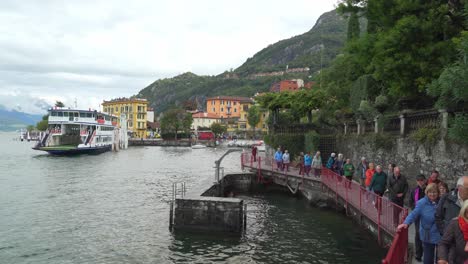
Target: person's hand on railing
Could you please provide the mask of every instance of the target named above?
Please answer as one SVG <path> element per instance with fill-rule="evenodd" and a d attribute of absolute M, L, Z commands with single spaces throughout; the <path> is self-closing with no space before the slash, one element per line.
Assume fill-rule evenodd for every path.
<path fill-rule="evenodd" d="M 398 224 L 397 231 L 401 231 L 403 228 L 406 229 L 408 228 L 408 225 L 406 224 L 400 224 L 399 226 Z"/>
<path fill-rule="evenodd" d="M 438 259 L 437 264 L 447 264 L 449 263 L 445 260 L 439 260 Z"/>

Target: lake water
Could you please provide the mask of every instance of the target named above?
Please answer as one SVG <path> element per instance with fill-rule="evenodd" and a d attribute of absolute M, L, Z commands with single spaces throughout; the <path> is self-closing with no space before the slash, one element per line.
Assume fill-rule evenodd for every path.
<path fill-rule="evenodd" d="M 332 211 L 325 211 L 308 206 L 305 200 L 299 200 L 286 194 L 258 194 L 244 197 L 248 206 L 247 231 L 241 238 L 223 235 L 181 234 L 173 235 L 168 229 L 169 202 L 174 182 L 185 182 L 190 192 L 200 193 L 211 185 L 214 179 L 214 161 L 225 152 L 225 148 L 193 150 L 189 148 L 133 147 L 116 153 L 110 152 L 95 156 L 56 157 L 30 149 L 34 142 L 13 141 L 14 133 L 0 133 L 0 241 L 0 263 L 328 263 L 379 263 L 385 253 L 371 236 L 347 218 Z M 240 172 L 239 152 L 227 156 L 222 163 L 226 173 Z"/>

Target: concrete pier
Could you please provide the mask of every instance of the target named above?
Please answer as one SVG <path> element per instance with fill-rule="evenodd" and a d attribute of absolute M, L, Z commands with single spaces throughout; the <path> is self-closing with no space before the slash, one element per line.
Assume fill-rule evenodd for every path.
<path fill-rule="evenodd" d="M 194 198 L 180 198 L 176 199 L 174 215 L 174 230 L 183 230 L 219 232 L 239 233 L 243 230 L 244 224 L 244 207 L 243 200 L 235 198 L 213 197 L 198 197 Z"/>

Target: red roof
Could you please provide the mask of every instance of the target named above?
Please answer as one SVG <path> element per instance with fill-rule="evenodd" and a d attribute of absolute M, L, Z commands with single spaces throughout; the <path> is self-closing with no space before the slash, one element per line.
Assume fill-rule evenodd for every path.
<path fill-rule="evenodd" d="M 217 119 L 221 118 L 217 115 L 213 113 L 200 112 L 192 114 L 192 117 L 195 118 L 205 118 L 213 119 Z"/>

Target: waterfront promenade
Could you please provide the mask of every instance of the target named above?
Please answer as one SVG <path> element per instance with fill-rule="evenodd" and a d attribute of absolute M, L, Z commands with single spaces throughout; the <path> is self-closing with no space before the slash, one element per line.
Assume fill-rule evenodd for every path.
<path fill-rule="evenodd" d="M 362 225 L 375 234 L 379 242 L 383 246 L 390 246 L 389 251 L 383 263 L 406 263 L 408 246 L 408 229 L 399 232 L 395 229 L 408 214 L 408 209 L 399 206 L 391 202 L 385 197 L 380 197 L 364 188 L 358 183 L 354 181 L 350 181 L 323 166 L 320 177 L 308 176 L 299 173 L 299 168 L 295 166 L 291 166 L 288 171 L 284 171 L 278 168 L 272 157 L 260 156 L 255 160 L 251 154 L 244 152 L 241 156 L 241 162 L 243 169 L 249 169 L 257 175 L 257 182 L 267 184 L 272 182 L 285 186 L 293 193 L 300 191 L 307 194 L 308 185 L 312 182 L 316 185 L 320 183 L 323 199 L 334 200 L 338 208 L 343 207 L 347 215 L 356 219 Z M 290 182 L 295 182 L 295 187 L 291 187 Z"/>

